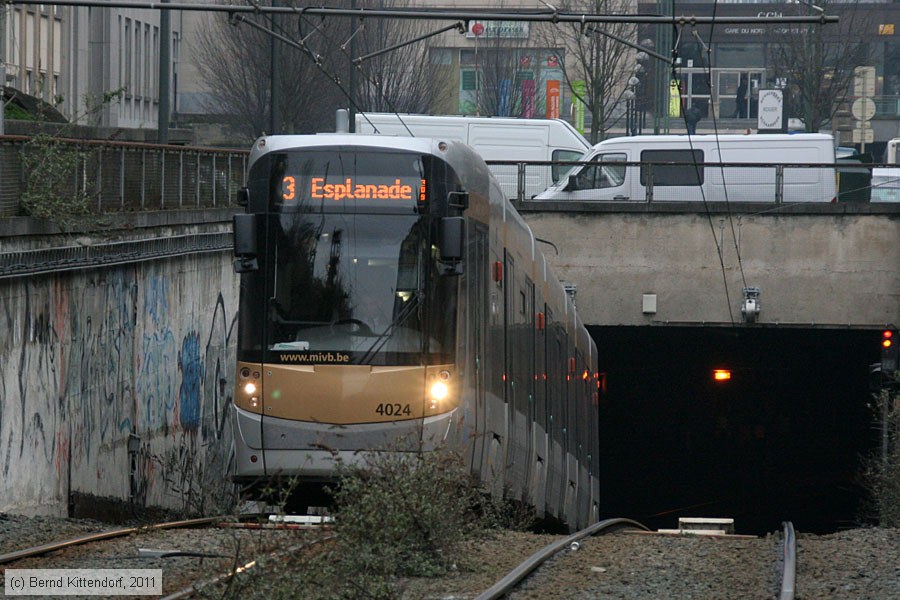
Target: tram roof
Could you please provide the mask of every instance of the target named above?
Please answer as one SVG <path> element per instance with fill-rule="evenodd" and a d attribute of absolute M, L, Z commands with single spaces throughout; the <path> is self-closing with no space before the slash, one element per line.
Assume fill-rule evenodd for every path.
<path fill-rule="evenodd" d="M 332 146 L 353 146 L 418 152 L 425 154 L 440 154 L 438 147 L 440 140 L 431 138 L 345 133 L 328 133 L 324 134 L 292 135 L 274 135 L 261 137 L 254 142 L 250 155 L 251 164 L 261 156 L 269 152 L 290 149 L 297 149 Z"/>

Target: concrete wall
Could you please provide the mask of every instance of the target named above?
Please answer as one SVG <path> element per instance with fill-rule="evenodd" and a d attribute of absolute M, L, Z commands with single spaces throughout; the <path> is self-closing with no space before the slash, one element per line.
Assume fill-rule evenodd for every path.
<path fill-rule="evenodd" d="M 144 505 L 159 505 L 200 511 L 230 489 L 226 479 L 231 440 L 227 412 L 233 383 L 238 279 L 232 270 L 229 252 L 220 251 L 107 267 L 0 280 L 0 512 L 64 513 L 70 491 L 112 497 Z M 537 237 L 554 242 L 560 253 L 540 245 L 565 281 L 577 284 L 576 302 L 585 324 L 634 326 L 675 324 L 726 325 L 740 321 L 741 290 L 744 285 L 761 287 L 759 326 L 878 327 L 888 323 L 900 324 L 900 206 L 890 208 L 824 206 L 736 212 L 717 207 L 706 211 L 652 206 L 567 206 L 522 209 Z M 133 216 L 131 238 L 228 229 L 231 216 L 200 211 L 186 224 L 161 212 L 154 227 L 148 216 Z M 0 222 L 0 252 L 73 244 L 72 238 L 44 233 L 22 237 L 20 218 Z M 643 295 L 656 294 L 657 312 L 643 313 Z"/>
<path fill-rule="evenodd" d="M 230 254 L 220 251 L 116 266 L 0 280 L 0 512 L 65 514 L 69 491 L 129 500 L 137 504 L 204 510 L 220 495 L 231 491 L 225 477 L 230 448 L 230 426 L 227 415 L 233 380 L 238 280 L 230 265 Z"/>
<path fill-rule="evenodd" d="M 771 207 L 766 211 L 749 211 L 732 203 L 731 213 L 718 206 L 708 215 L 703 211 L 648 205 L 613 208 L 612 206 L 557 206 L 555 210 L 523 213 L 537 237 L 554 242 L 560 253 L 545 244 L 541 247 L 564 280 L 577 285 L 576 303 L 587 325 L 741 324 L 742 289 L 747 285 L 761 288 L 759 326 L 880 327 L 888 323 L 900 324 L 900 214 L 895 207 L 833 205 L 810 207 Z M 656 313 L 643 313 L 643 295 L 656 295 Z"/>

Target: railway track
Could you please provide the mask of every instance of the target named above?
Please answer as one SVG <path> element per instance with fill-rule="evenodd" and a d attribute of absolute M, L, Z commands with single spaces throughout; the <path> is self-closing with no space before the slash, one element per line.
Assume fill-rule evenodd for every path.
<path fill-rule="evenodd" d="M 164 598 L 189 598 L 199 591 L 224 586 L 235 575 L 248 572 L 302 552 L 314 552 L 335 538 L 323 522 L 286 522 L 282 520 L 268 520 L 261 522 L 258 514 L 238 519 L 210 517 L 99 531 L 62 540 L 40 544 L 0 554 L 0 563 L 5 569 L 0 584 L 5 584 L 6 569 L 160 569 L 162 573 L 162 592 Z"/>
<path fill-rule="evenodd" d="M 674 552 L 698 552 L 698 546 L 692 542 L 719 542 L 730 539 L 740 540 L 740 545 L 734 546 L 737 564 L 751 546 L 753 551 L 771 555 L 772 562 L 763 561 L 762 569 L 778 573 L 780 591 L 774 596 L 781 600 L 793 600 L 796 580 L 796 538 L 792 523 L 784 522 L 780 552 L 770 550 L 774 540 L 752 536 L 712 536 L 705 540 L 695 536 L 688 540 L 686 535 L 676 536 L 651 532 L 641 524 L 627 519 L 608 519 L 546 546 L 525 560 L 487 590 L 477 596 L 477 600 L 496 600 L 502 598 L 526 598 L 553 597 L 561 589 L 571 589 L 575 585 L 587 583 L 587 587 L 580 588 L 581 595 L 595 593 L 600 597 L 618 597 L 603 588 L 603 583 L 596 589 L 590 589 L 591 581 L 586 572 L 602 574 L 607 572 L 606 568 L 598 566 L 591 567 L 590 571 L 575 567 L 574 575 L 561 573 L 572 570 L 573 556 L 580 554 L 581 563 L 587 554 L 590 562 L 605 564 L 601 549 L 590 546 L 597 536 L 622 532 L 626 535 L 660 536 L 668 536 Z M 702 574 L 693 574 L 698 579 L 697 588 L 706 590 L 692 597 L 713 598 L 741 597 L 732 590 L 716 591 L 712 585 L 703 581 Z M 772 597 L 772 589 L 759 589 L 751 597 Z M 678 569 L 677 562 L 674 557 L 664 563 L 668 569 Z M 721 547 L 717 553 L 709 555 L 711 561 L 721 561 Z M 644 552 L 660 552 L 648 544 Z M 635 571 L 631 573 L 637 581 L 641 578 L 641 572 Z M 727 586 L 728 579 L 715 578 Z M 679 545 L 679 541 L 690 541 L 689 545 Z M 645 597 L 636 593 L 633 597 Z M 637 588 L 642 582 L 636 581 Z"/>
<path fill-rule="evenodd" d="M 201 527 L 224 521 L 222 517 L 205 517 L 201 518 L 151 524 L 145 526 L 122 528 L 97 532 L 63 540 L 46 543 L 2 554 L 0 554 L 0 566 L 28 558 L 46 555 L 62 549 L 123 537 L 144 532 L 157 531 L 169 529 Z"/>

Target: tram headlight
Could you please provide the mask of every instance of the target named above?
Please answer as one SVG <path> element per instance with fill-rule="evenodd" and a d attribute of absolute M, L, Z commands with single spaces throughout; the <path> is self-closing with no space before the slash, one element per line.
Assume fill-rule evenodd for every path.
<path fill-rule="evenodd" d="M 247 382 L 244 387 L 244 392 L 249 396 L 251 396 L 255 394 L 257 390 L 257 385 L 253 382 Z"/>
<path fill-rule="evenodd" d="M 432 401 L 441 401 L 447 398 L 449 394 L 449 387 L 446 382 L 442 381 L 438 381 L 433 383 L 430 389 L 430 394 Z"/>

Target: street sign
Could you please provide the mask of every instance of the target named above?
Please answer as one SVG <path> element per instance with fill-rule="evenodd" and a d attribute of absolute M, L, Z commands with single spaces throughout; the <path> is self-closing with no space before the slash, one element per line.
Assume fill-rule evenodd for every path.
<path fill-rule="evenodd" d="M 758 123 L 757 127 L 758 131 L 784 131 L 784 111 L 783 90 L 775 89 L 760 89 L 758 97 Z"/>
<path fill-rule="evenodd" d="M 858 98 L 852 103 L 851 112 L 856 119 L 860 121 L 868 121 L 875 115 L 876 109 L 875 103 L 871 98 L 865 97 Z"/>
<path fill-rule="evenodd" d="M 857 128 L 852 131 L 852 142 L 860 144 L 869 144 L 873 143 L 874 139 L 874 134 L 872 128 L 861 129 Z"/>

